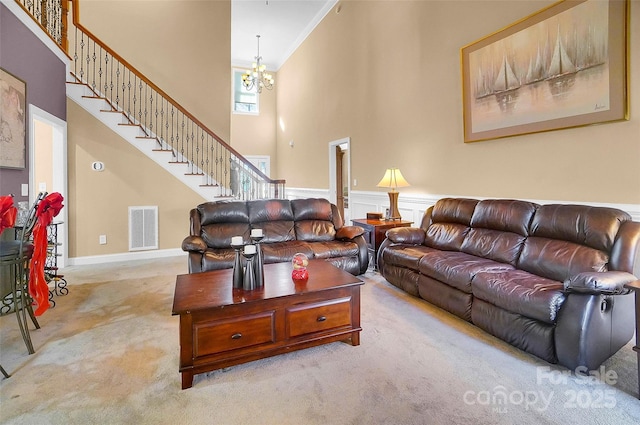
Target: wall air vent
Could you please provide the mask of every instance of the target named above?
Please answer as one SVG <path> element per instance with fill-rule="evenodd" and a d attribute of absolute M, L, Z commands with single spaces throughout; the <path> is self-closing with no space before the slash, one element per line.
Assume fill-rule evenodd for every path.
<path fill-rule="evenodd" d="M 129 251 L 134 251 L 158 249 L 158 206 L 131 206 L 129 209 Z"/>

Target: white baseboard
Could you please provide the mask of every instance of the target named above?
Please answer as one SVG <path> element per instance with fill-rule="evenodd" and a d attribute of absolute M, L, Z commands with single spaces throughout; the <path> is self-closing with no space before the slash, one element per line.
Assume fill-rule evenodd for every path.
<path fill-rule="evenodd" d="M 68 261 L 68 265 L 73 266 L 95 264 L 100 264 L 125 261 L 152 259 L 179 256 L 183 255 L 186 257 L 188 254 L 178 247 L 174 249 L 170 249 L 146 251 L 142 251 L 121 253 L 96 256 L 89 256 L 69 258 Z"/>

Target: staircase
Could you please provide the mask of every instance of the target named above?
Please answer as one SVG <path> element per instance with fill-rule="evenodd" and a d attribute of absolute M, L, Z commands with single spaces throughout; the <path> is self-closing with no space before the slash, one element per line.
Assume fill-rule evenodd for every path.
<path fill-rule="evenodd" d="M 164 169 L 207 200 L 218 198 L 233 197 L 224 186 L 216 183 L 208 184 L 202 172 L 193 173 L 191 169 L 193 164 L 176 154 L 170 147 L 163 145 L 156 139 L 148 135 L 148 130 L 138 124 L 131 123 L 122 112 L 113 109 L 105 98 L 94 95 L 86 84 L 74 82 L 67 82 L 67 96 L 100 121 L 147 156 Z"/>
<path fill-rule="evenodd" d="M 65 51 L 72 60 L 70 75 L 67 84 L 67 96 L 205 199 L 264 199 L 284 197 L 284 180 L 272 180 L 135 68 L 79 23 L 78 0 L 73 1 L 73 25 L 67 26 L 67 15 L 71 0 L 16 0 Z"/>

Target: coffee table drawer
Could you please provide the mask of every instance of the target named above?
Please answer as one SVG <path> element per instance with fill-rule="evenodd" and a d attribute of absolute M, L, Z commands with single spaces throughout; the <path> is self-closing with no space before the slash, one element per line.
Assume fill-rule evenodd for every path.
<path fill-rule="evenodd" d="M 345 297 L 319 302 L 302 304 L 289 307 L 286 309 L 287 337 L 290 338 L 340 327 L 346 327 L 351 326 L 351 319 L 352 313 L 351 304 L 352 302 L 351 297 Z"/>
<path fill-rule="evenodd" d="M 275 310 L 214 321 L 194 323 L 194 357 L 198 357 L 252 346 L 267 343 L 275 342 Z"/>

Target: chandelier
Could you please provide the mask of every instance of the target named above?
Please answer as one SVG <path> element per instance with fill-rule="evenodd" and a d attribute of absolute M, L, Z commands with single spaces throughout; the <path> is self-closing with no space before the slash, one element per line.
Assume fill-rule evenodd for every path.
<path fill-rule="evenodd" d="M 270 90 L 273 88 L 274 80 L 273 76 L 269 73 L 265 72 L 267 67 L 261 63 L 262 59 L 259 52 L 259 43 L 260 35 L 256 35 L 258 48 L 257 53 L 255 57 L 256 61 L 252 65 L 252 70 L 247 70 L 242 76 L 242 80 L 243 84 L 247 90 L 252 90 L 255 86 L 257 93 L 261 93 L 263 88 Z"/>

